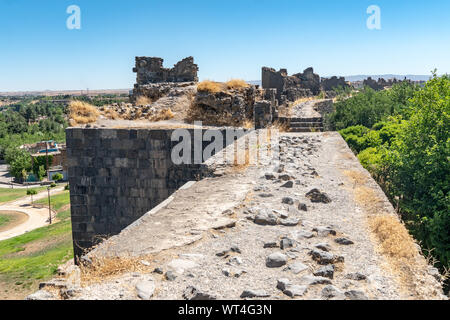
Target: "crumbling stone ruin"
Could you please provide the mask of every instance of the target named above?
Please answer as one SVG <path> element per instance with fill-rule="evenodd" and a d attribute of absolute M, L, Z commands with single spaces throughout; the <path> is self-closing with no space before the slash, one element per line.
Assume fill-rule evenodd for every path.
<path fill-rule="evenodd" d="M 232 125 L 239 125 L 246 119 L 253 119 L 254 107 L 256 101 L 261 99 L 261 92 L 254 85 L 250 85 L 247 87 L 236 89 L 215 92 L 205 91 L 198 91 L 195 96 L 193 107 L 194 112 L 191 116 L 196 118 L 196 120 L 202 120 L 205 124 Z"/>
<path fill-rule="evenodd" d="M 322 78 L 322 80 L 318 74 L 315 74 L 312 67 L 305 69 L 303 73 L 299 73 L 289 76 L 286 69 L 281 69 L 277 72 L 274 68 L 262 67 L 262 85 L 263 89 L 274 88 L 277 90 L 276 98 L 283 104 L 289 101 L 294 101 L 300 98 L 317 95 L 321 92 L 325 92 L 328 96 L 333 97 L 332 91 L 337 88 L 345 88 L 349 86 L 344 77 L 339 77 L 334 76 L 330 78 Z"/>
<path fill-rule="evenodd" d="M 346 81 L 344 77 L 338 77 L 334 76 L 330 78 L 322 78 L 321 85 L 321 89 L 324 91 L 332 91 L 333 89 L 340 88 L 345 88 L 349 87 L 349 85 Z"/>
<path fill-rule="evenodd" d="M 180 61 L 171 69 L 163 67 L 163 59 L 155 57 L 135 57 L 136 64 L 132 71 L 137 73 L 135 85 L 130 99 L 134 104 L 138 97 L 146 97 L 153 101 L 154 101 L 169 94 L 177 95 L 177 93 L 184 94 L 184 88 L 194 86 L 198 79 L 197 73 L 198 71 L 198 67 L 194 62 L 194 57 L 188 57 Z"/>
<path fill-rule="evenodd" d="M 398 80 L 394 78 L 395 79 L 390 79 L 386 81 L 385 79 L 381 78 L 380 77 L 377 81 L 373 79 L 370 77 L 367 78 L 367 79 L 363 81 L 363 87 L 367 86 L 373 89 L 374 90 L 378 91 L 382 90 L 386 87 L 390 87 L 394 84 L 395 84 L 402 81 L 400 81 Z M 405 81 L 407 81 L 406 78 Z"/>
<path fill-rule="evenodd" d="M 163 59 L 155 57 L 135 57 L 136 64 L 132 71 L 137 73 L 137 85 L 144 85 L 152 83 L 171 82 L 197 82 L 198 78 L 197 74 L 198 70 L 198 66 L 194 63 L 194 59 L 192 56 L 184 59 L 175 64 L 173 68 L 163 68 Z"/>
<path fill-rule="evenodd" d="M 289 77 L 286 69 L 281 69 L 277 72 L 274 68 L 262 67 L 262 88 L 267 89 L 273 88 L 277 90 L 276 97 L 282 105 L 285 101 L 296 101 L 298 98 L 310 96 L 319 93 L 320 77 L 313 73 L 313 68 L 306 69 L 302 74 L 300 73 Z"/>

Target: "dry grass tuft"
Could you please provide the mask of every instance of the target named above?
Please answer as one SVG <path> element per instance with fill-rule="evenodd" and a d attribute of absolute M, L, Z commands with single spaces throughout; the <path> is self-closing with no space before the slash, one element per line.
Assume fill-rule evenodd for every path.
<path fill-rule="evenodd" d="M 197 86 L 197 90 L 200 92 L 207 92 L 214 93 L 222 91 L 224 91 L 224 84 L 222 83 L 212 81 L 208 80 L 207 80 L 200 82 Z"/>
<path fill-rule="evenodd" d="M 254 128 L 254 123 L 253 121 L 249 119 L 244 119 L 242 123 L 242 127 L 246 129 L 250 129 Z"/>
<path fill-rule="evenodd" d="M 172 112 L 170 108 L 166 109 L 164 109 L 155 114 L 150 116 L 149 119 L 151 121 L 155 121 L 153 122 L 167 120 L 174 118 L 174 113 Z"/>
<path fill-rule="evenodd" d="M 250 86 L 248 83 L 241 79 L 232 79 L 228 81 L 225 84 L 228 90 L 229 89 L 237 89 L 246 88 Z"/>
<path fill-rule="evenodd" d="M 280 132 L 289 132 L 289 127 L 288 123 L 279 121 L 280 120 L 277 120 L 273 122 L 270 127 L 272 129 L 278 130 Z"/>
<path fill-rule="evenodd" d="M 101 282 L 108 278 L 121 275 L 130 272 L 151 272 L 151 266 L 146 266 L 139 261 L 146 259 L 142 257 L 138 258 L 124 257 L 91 257 L 91 263 L 87 264 L 81 264 L 79 265 L 81 273 L 81 279 L 83 284 Z"/>
<path fill-rule="evenodd" d="M 138 106 L 141 106 L 148 105 L 152 104 L 152 100 L 149 98 L 145 96 L 140 96 L 136 98 L 136 103 L 134 103 Z"/>
<path fill-rule="evenodd" d="M 396 216 L 387 214 L 380 215 L 369 217 L 369 224 L 373 233 L 374 233 L 379 242 L 380 246 L 381 252 L 393 258 L 400 259 L 413 259 L 417 251 L 414 245 L 414 240 L 408 232 L 406 228 L 399 220 Z"/>
<path fill-rule="evenodd" d="M 111 108 L 109 108 L 104 111 L 105 118 L 106 116 L 109 119 L 115 120 L 120 118 L 119 114 L 113 109 Z"/>
<path fill-rule="evenodd" d="M 88 103 L 81 101 L 76 100 L 69 103 L 69 114 L 70 124 L 73 126 L 80 124 L 85 124 L 95 122 L 100 114 L 100 113 L 96 107 Z"/>

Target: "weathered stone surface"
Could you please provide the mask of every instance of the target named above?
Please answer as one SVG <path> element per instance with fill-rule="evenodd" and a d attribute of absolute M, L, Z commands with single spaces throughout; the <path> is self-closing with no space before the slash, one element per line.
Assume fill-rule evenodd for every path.
<path fill-rule="evenodd" d="M 290 283 L 290 280 L 286 278 L 282 278 L 277 280 L 277 284 L 276 288 L 282 291 L 284 291 Z"/>
<path fill-rule="evenodd" d="M 320 226 L 312 229 L 314 230 L 312 231 L 317 232 L 317 234 L 321 237 L 327 237 L 329 235 L 336 235 L 336 231 L 333 229 L 329 227 Z"/>
<path fill-rule="evenodd" d="M 301 278 L 301 281 L 310 285 L 328 284 L 332 284 L 331 283 L 330 279 L 324 277 L 318 276 L 314 276 L 306 275 Z"/>
<path fill-rule="evenodd" d="M 266 266 L 270 268 L 275 268 L 280 267 L 286 264 L 288 259 L 286 255 L 280 252 L 276 252 L 269 255 L 266 259 Z"/>
<path fill-rule="evenodd" d="M 293 217 L 292 218 L 282 219 L 281 218 L 279 222 L 281 225 L 288 226 L 297 226 L 299 224 L 300 220 L 300 219 Z"/>
<path fill-rule="evenodd" d="M 335 287 L 331 285 L 327 285 L 322 289 L 321 294 L 323 298 L 328 299 L 336 298 L 339 299 L 344 299 L 345 297 L 344 293 Z"/>
<path fill-rule="evenodd" d="M 332 201 L 329 196 L 325 193 L 322 192 L 315 188 L 306 193 L 306 197 L 310 199 L 312 201 L 310 202 L 319 203 L 329 203 Z"/>
<path fill-rule="evenodd" d="M 282 185 L 281 186 L 281 187 L 286 188 L 292 188 L 294 184 L 293 181 L 288 181 Z"/>
<path fill-rule="evenodd" d="M 183 274 L 186 270 L 189 270 L 198 267 L 198 264 L 195 262 L 190 260 L 178 259 L 173 259 L 167 266 L 167 268 L 179 274 Z"/>
<path fill-rule="evenodd" d="M 194 62 L 193 57 L 188 57 L 178 62 L 172 69 L 163 68 L 163 59 L 154 57 L 136 57 L 135 62 L 136 64 L 132 71 L 137 73 L 137 77 L 136 81 L 138 85 L 143 85 L 151 83 L 168 82 L 181 82 L 198 81 L 197 71 L 198 73 L 198 66 Z"/>
<path fill-rule="evenodd" d="M 364 292 L 356 290 L 349 290 L 351 291 L 346 291 L 345 294 L 346 297 L 351 300 L 368 300 L 368 298 L 365 294 Z"/>
<path fill-rule="evenodd" d="M 345 275 L 345 278 L 348 279 L 359 281 L 365 280 L 368 278 L 365 275 L 358 272 L 354 272 L 356 273 L 350 273 Z"/>
<path fill-rule="evenodd" d="M 263 246 L 265 248 L 274 248 L 279 247 L 278 243 L 276 242 L 265 242 Z"/>
<path fill-rule="evenodd" d="M 309 253 L 316 262 L 322 265 L 333 264 L 331 263 L 339 262 L 343 262 L 343 257 L 337 256 L 334 255 L 328 252 L 316 249 L 314 249 L 309 252 Z"/>
<path fill-rule="evenodd" d="M 334 273 L 334 265 L 327 265 L 323 267 L 322 267 L 316 271 L 314 273 L 315 276 L 319 276 L 326 277 L 332 279 L 333 279 Z"/>
<path fill-rule="evenodd" d="M 183 298 L 187 300 L 217 300 L 216 296 L 198 289 L 196 287 L 192 286 L 188 286 L 183 293 Z"/>
<path fill-rule="evenodd" d="M 308 270 L 308 267 L 304 264 L 300 262 L 296 262 L 294 263 L 289 265 L 286 269 L 291 271 L 295 274 L 298 274 L 306 270 Z"/>
<path fill-rule="evenodd" d="M 318 243 L 320 244 L 316 244 L 315 247 L 316 248 L 327 252 L 331 250 L 331 248 L 329 244 L 325 243 Z"/>
<path fill-rule="evenodd" d="M 56 299 L 54 295 L 49 292 L 45 290 L 40 290 L 28 296 L 27 295 L 26 300 L 52 300 Z"/>
<path fill-rule="evenodd" d="M 155 284 L 153 280 L 146 280 L 140 282 L 135 286 L 137 293 L 138 297 L 143 300 L 151 300 L 149 299 L 153 296 L 155 289 Z"/>
<path fill-rule="evenodd" d="M 251 290 L 244 290 L 240 296 L 242 298 L 248 298 L 263 297 L 267 297 L 271 296 L 263 290 L 255 290 L 249 289 Z"/>
<path fill-rule="evenodd" d="M 295 245 L 295 241 L 294 240 L 287 237 L 283 237 L 280 242 L 280 247 L 282 250 L 293 247 Z"/>
<path fill-rule="evenodd" d="M 306 238 L 308 239 L 314 237 L 314 234 L 308 231 L 302 230 L 298 231 L 297 232 L 296 230 L 295 235 L 297 239 Z"/>
<path fill-rule="evenodd" d="M 263 225 L 276 225 L 277 223 L 277 216 L 269 210 L 267 209 L 262 209 L 255 217 L 254 221 L 256 224 Z"/>
<path fill-rule="evenodd" d="M 177 276 L 177 274 L 173 271 L 170 270 L 166 272 L 165 276 L 166 280 L 171 281 L 172 281 L 176 280 Z"/>
<path fill-rule="evenodd" d="M 290 197 L 283 197 L 282 202 L 283 204 L 287 204 L 292 205 L 294 204 L 294 200 Z"/>
<path fill-rule="evenodd" d="M 305 295 L 308 289 L 308 286 L 306 285 L 288 285 L 284 291 L 283 289 L 283 293 L 290 297 L 301 296 Z"/>
<path fill-rule="evenodd" d="M 354 244 L 354 242 L 346 238 L 342 237 L 343 238 L 337 238 L 336 237 L 335 242 L 342 245 L 349 245 Z"/>

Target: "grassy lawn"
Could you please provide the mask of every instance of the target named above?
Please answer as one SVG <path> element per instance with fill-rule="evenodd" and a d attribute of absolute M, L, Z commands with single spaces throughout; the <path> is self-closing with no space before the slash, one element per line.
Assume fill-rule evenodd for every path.
<path fill-rule="evenodd" d="M 25 188 L 21 189 L 17 188 L 18 189 L 4 188 L 0 188 L 0 203 L 12 201 L 23 197 L 27 196 L 27 189 Z M 35 188 L 29 188 L 31 189 L 35 189 L 38 193 L 43 191 L 46 190 L 46 187 L 39 187 Z M 31 197 L 30 200 L 31 202 Z"/>
<path fill-rule="evenodd" d="M 70 199 L 69 197 L 70 195 L 68 190 L 55 195 L 51 195 L 50 197 L 50 201 L 52 209 L 58 211 L 64 206 L 70 204 Z M 48 205 L 48 198 L 44 198 L 33 202 L 36 204 Z"/>
<path fill-rule="evenodd" d="M 60 221 L 51 225 L 36 229 L 20 236 L 5 240 L 0 242 L 0 299 L 16 298 L 20 299 L 37 290 L 39 282 L 44 281 L 53 277 L 58 266 L 62 264 L 73 257 L 73 252 L 71 231 L 70 210 L 67 206 L 69 203 L 69 192 L 66 191 L 61 194 L 56 195 L 51 198 L 53 208 L 58 212 L 57 216 Z M 42 200 L 46 203 L 47 199 Z"/>

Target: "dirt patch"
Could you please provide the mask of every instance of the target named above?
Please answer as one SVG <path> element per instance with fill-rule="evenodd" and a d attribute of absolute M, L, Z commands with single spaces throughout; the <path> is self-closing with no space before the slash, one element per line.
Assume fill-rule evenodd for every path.
<path fill-rule="evenodd" d="M 0 211 L 0 215 L 6 217 L 10 220 L 5 224 L 0 226 L 0 232 L 3 232 L 11 229 L 23 223 L 28 220 L 29 216 L 21 212 L 15 211 Z"/>

